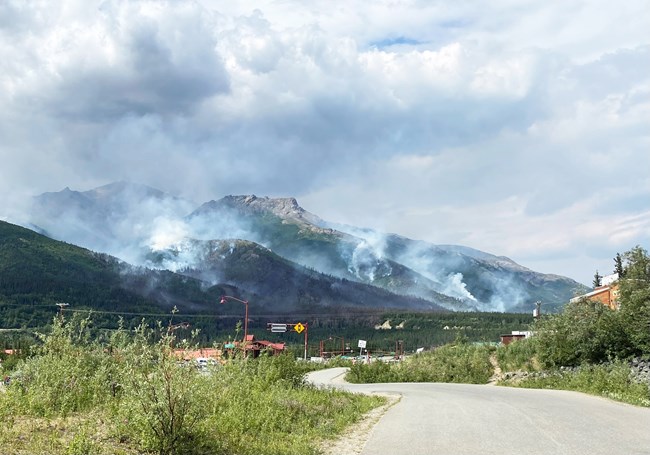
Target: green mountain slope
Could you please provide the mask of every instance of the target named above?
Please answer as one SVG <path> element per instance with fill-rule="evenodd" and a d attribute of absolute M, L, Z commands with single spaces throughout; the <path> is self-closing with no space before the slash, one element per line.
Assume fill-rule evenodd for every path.
<path fill-rule="evenodd" d="M 2 315 L 0 322 L 1 327 L 14 327 L 40 325 L 51 318 L 57 309 L 54 303 L 65 302 L 75 309 L 87 308 L 97 310 L 151 313 L 167 312 L 175 303 L 184 308 L 194 304 L 205 304 L 215 301 L 218 290 L 203 292 L 201 282 L 170 273 L 133 268 L 108 255 L 96 253 L 67 243 L 56 241 L 30 230 L 4 222 L 0 222 L 0 311 Z"/>
<path fill-rule="evenodd" d="M 293 198 L 280 199 L 258 198 L 254 196 L 228 196 L 220 200 L 208 202 L 188 216 L 190 223 L 199 219 L 203 225 L 212 225 L 225 218 L 246 226 L 247 231 L 244 235 L 264 245 L 278 255 L 309 268 L 342 279 L 374 286 L 402 296 L 416 296 L 449 309 L 462 310 L 472 309 L 462 298 L 452 297 L 439 292 L 440 284 L 393 260 L 379 256 L 370 248 L 366 248 L 359 238 L 328 228 L 321 228 L 317 223 L 325 223 L 303 210 Z"/>
<path fill-rule="evenodd" d="M 334 308 L 377 310 L 392 308 L 438 311 L 443 310 L 441 306 L 424 299 L 392 293 L 380 288 L 349 280 L 326 275 L 287 260 L 272 251 L 253 242 L 242 240 L 223 240 L 201 241 L 188 239 L 174 249 L 158 252 L 152 256 L 153 266 L 170 267 L 173 263 L 180 273 L 209 282 L 231 285 L 257 295 L 257 304 L 263 306 L 265 312 L 285 312 L 298 311 L 302 312 L 325 311 Z M 453 299 L 445 296 L 438 297 L 447 303 L 454 304 Z M 191 251 L 191 259 L 189 263 L 186 253 Z"/>
<path fill-rule="evenodd" d="M 51 239 L 28 229 L 0 221 L 0 328 L 10 328 L 45 325 L 57 311 L 56 302 L 69 302 L 71 310 L 92 309 L 99 312 L 124 313 L 134 316 L 148 314 L 168 314 L 175 305 L 181 314 L 240 315 L 240 308 L 233 305 L 216 305 L 221 294 L 235 295 L 251 301 L 251 310 L 258 314 L 316 313 L 326 311 L 399 309 L 442 310 L 428 301 L 412 297 L 396 295 L 374 287 L 327 276 L 297 265 L 252 242 L 237 241 L 231 242 L 195 242 L 194 249 L 205 251 L 196 269 L 187 267 L 182 273 L 131 266 L 110 256 Z M 158 252 L 150 258 L 152 262 L 174 259 L 174 251 Z"/>
<path fill-rule="evenodd" d="M 49 236 L 110 254 L 133 264 L 147 266 L 147 261 L 159 254 L 167 254 L 190 238 L 205 240 L 244 239 L 266 247 L 281 257 L 330 277 L 373 286 L 406 297 L 418 297 L 453 310 L 506 311 L 532 311 L 536 301 L 542 301 L 547 311 L 560 308 L 573 296 L 585 292 L 586 287 L 566 277 L 539 273 L 521 266 L 510 259 L 461 246 L 439 245 L 356 227 L 330 224 L 303 209 L 294 198 L 274 198 L 249 196 L 229 196 L 203 204 L 192 212 L 193 205 L 151 188 L 136 184 L 121 182 L 82 192 L 66 190 L 56 193 L 47 193 L 36 198 L 36 211 L 31 223 L 42 228 Z M 276 282 L 260 283 L 260 277 L 254 275 L 254 265 L 249 262 L 251 283 L 240 277 L 242 289 L 251 294 L 261 287 L 260 299 L 266 299 L 266 288 L 274 288 Z M 177 271 L 179 267 L 168 257 L 170 263 L 150 262 L 155 268 Z M 219 284 L 211 276 L 205 276 L 208 283 Z M 189 260 L 186 265 L 196 269 L 198 265 Z M 192 251 L 182 251 L 181 256 L 193 255 Z M 334 298 L 324 293 L 322 299 Z"/>
<path fill-rule="evenodd" d="M 213 224 L 226 217 L 231 223 L 245 226 L 245 236 L 266 246 L 283 257 L 331 275 L 379 287 L 398 294 L 418 296 L 454 310 L 477 309 L 483 311 L 531 311 L 536 301 L 543 301 L 547 310 L 557 310 L 577 294 L 584 293 L 588 288 L 568 278 L 535 272 L 520 265 L 509 259 L 461 246 L 447 245 L 436 245 L 391 234 L 383 234 L 371 230 L 329 224 L 301 208 L 293 198 L 275 199 L 250 196 L 229 196 L 206 203 L 187 217 L 190 223 L 200 220 L 205 225 Z"/>

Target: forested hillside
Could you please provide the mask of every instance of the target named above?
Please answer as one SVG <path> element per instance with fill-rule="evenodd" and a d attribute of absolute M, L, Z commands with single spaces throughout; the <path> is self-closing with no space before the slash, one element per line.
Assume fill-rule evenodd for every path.
<path fill-rule="evenodd" d="M 30 230 L 0 221 L 0 328 L 38 327 L 48 324 L 58 309 L 55 303 L 64 302 L 69 304 L 65 311 L 92 310 L 96 312 L 95 322 L 99 325 L 116 326 L 118 318 L 122 317 L 135 324 L 142 316 L 165 320 L 176 306 L 179 318 L 192 318 L 191 322 L 208 334 L 221 330 L 233 328 L 237 319 L 241 319 L 242 309 L 237 305 L 218 305 L 219 296 L 227 294 L 249 300 L 251 313 L 259 319 L 260 315 L 326 314 L 364 312 L 377 314 L 390 308 L 440 310 L 429 302 L 413 297 L 392 294 L 382 289 L 338 278 L 330 277 L 294 264 L 251 242 L 219 243 L 206 243 L 205 263 L 200 272 L 187 269 L 181 274 L 165 270 L 131 266 L 112 257 L 51 239 Z M 220 254 L 226 250 L 230 251 L 226 258 Z"/>

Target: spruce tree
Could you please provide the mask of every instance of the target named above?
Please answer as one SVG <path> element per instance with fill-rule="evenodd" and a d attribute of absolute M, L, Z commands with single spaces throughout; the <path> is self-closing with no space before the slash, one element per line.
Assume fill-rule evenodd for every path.
<path fill-rule="evenodd" d="M 596 288 L 602 285 L 602 277 L 597 270 L 594 276 L 593 283 L 593 287 Z"/>
<path fill-rule="evenodd" d="M 617 253 L 614 259 L 615 263 L 615 266 L 614 273 L 618 274 L 619 279 L 620 279 L 624 278 L 625 272 L 624 270 L 622 256 L 618 253 Z"/>

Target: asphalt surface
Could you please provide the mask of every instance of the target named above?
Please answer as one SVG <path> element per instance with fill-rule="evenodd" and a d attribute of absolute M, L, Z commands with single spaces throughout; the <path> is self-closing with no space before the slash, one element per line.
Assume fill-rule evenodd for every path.
<path fill-rule="evenodd" d="M 309 380 L 318 386 L 337 387 L 355 392 L 400 394 L 402 399 L 389 409 L 369 434 L 361 455 L 459 455 L 522 454 L 613 455 L 650 454 L 650 409 L 637 407 L 579 393 L 553 390 L 521 389 L 484 385 L 429 383 L 351 384 L 343 382 L 344 367 L 310 373 Z"/>

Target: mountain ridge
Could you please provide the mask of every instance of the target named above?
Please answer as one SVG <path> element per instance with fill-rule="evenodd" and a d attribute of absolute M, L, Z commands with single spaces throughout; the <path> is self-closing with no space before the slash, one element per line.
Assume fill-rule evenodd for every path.
<path fill-rule="evenodd" d="M 361 309 L 373 311 L 382 309 L 442 311 L 443 309 L 425 300 L 397 295 L 371 286 L 323 276 L 295 265 L 254 243 L 245 241 L 215 241 L 202 243 L 207 247 L 205 261 L 213 266 L 213 271 L 206 267 L 200 273 L 213 272 L 211 281 L 189 269 L 180 273 L 131 265 L 111 256 L 52 239 L 23 227 L 0 221 L 0 327 L 17 327 L 30 325 L 31 320 L 45 325 L 54 313 L 56 302 L 69 302 L 75 312 L 83 309 L 94 310 L 100 314 L 153 314 L 170 311 L 176 306 L 181 314 L 218 315 L 238 314 L 237 308 L 217 306 L 219 296 L 227 294 L 251 301 L 251 310 L 258 314 L 307 314 L 333 310 L 352 311 Z M 255 282 L 261 274 L 273 275 L 272 279 Z M 225 262 L 218 258 L 229 249 L 231 257 Z"/>
<path fill-rule="evenodd" d="M 96 202 L 88 209 L 78 204 L 66 209 L 66 201 L 72 192 L 68 189 L 57 193 L 47 193 L 48 202 L 57 209 L 43 210 L 50 215 L 44 228 L 47 233 L 60 219 L 78 222 L 69 233 L 60 231 L 55 237 L 74 243 L 75 233 L 87 231 L 100 222 L 105 236 L 118 245 L 96 242 L 97 249 L 121 256 L 120 250 L 128 251 L 129 261 L 142 266 L 152 254 L 171 251 L 186 239 L 205 241 L 224 239 L 247 240 L 263 246 L 296 264 L 331 276 L 377 287 L 397 294 L 417 296 L 436 305 L 442 303 L 452 310 L 511 311 L 528 311 L 537 300 L 542 300 L 548 308 L 557 309 L 586 287 L 568 278 L 557 275 L 539 273 L 518 264 L 509 258 L 458 245 L 438 245 L 372 230 L 328 223 L 300 206 L 294 197 L 272 198 L 253 195 L 230 195 L 193 207 L 188 203 L 171 210 L 167 204 L 168 198 L 158 201 L 166 193 L 148 187 L 145 196 L 129 200 L 133 185 L 123 182 L 109 185 L 84 193 L 107 195 L 104 201 Z M 111 200 L 121 202 L 114 205 L 121 209 L 119 220 L 110 217 L 96 218 L 102 207 L 112 207 Z"/>

